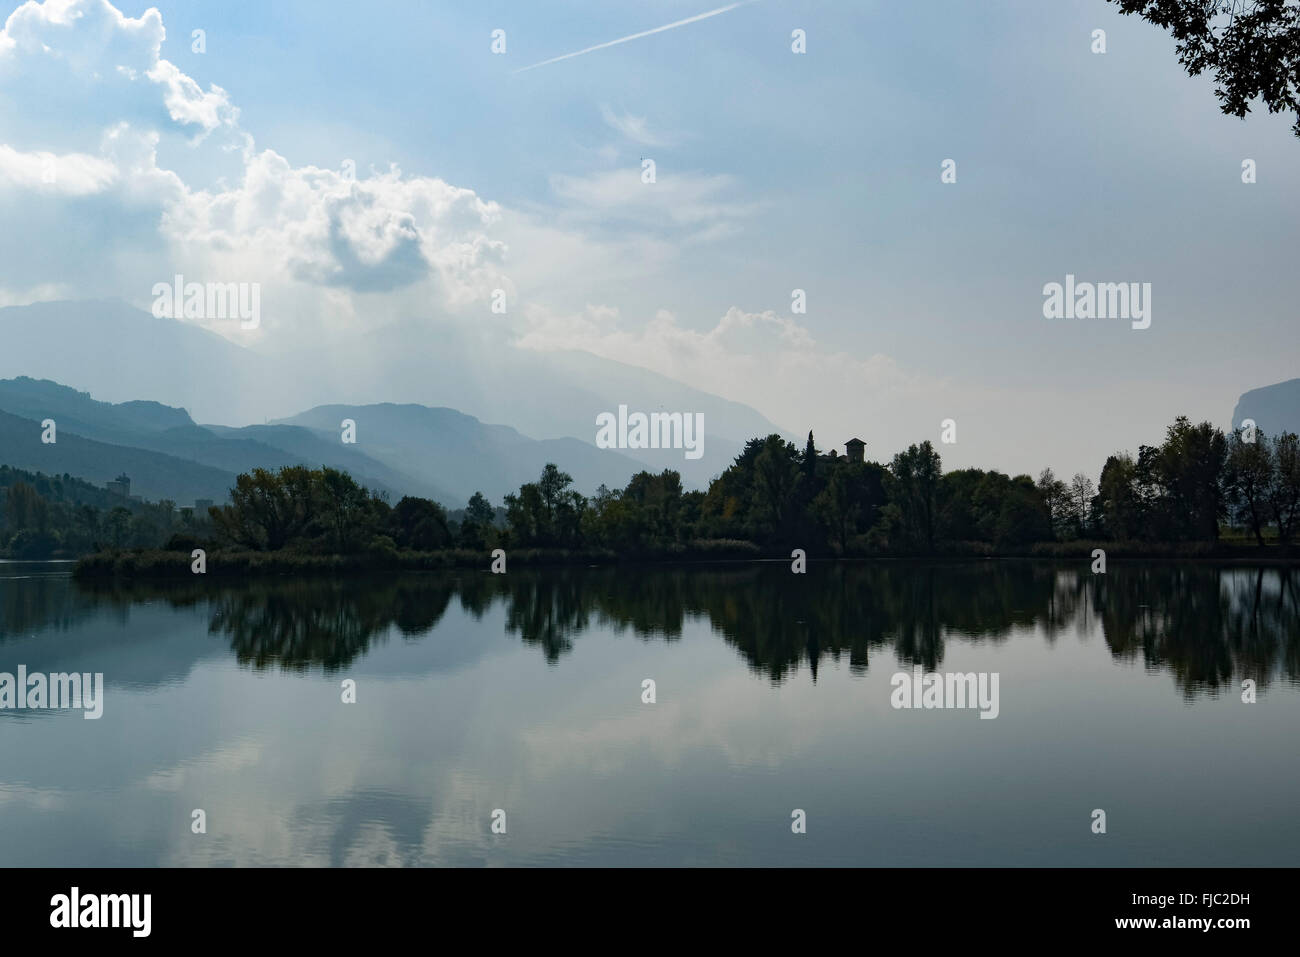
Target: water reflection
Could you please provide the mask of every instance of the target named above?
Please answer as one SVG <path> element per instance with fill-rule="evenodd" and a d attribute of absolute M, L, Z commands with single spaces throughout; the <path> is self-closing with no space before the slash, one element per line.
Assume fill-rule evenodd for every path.
<path fill-rule="evenodd" d="M 159 602 L 207 616 L 209 633 L 224 639 L 239 662 L 253 668 L 338 670 L 350 665 L 392 634 L 419 640 L 437 625 L 454 599 L 476 619 L 503 604 L 506 630 L 554 664 L 572 652 L 581 635 L 598 625 L 649 640 L 676 640 L 690 618 L 703 618 L 758 672 L 778 683 L 805 666 L 815 680 L 822 661 L 846 659 L 853 673 L 864 674 L 877 650 L 886 650 L 885 668 L 897 660 L 933 671 L 942 667 L 948 642 L 1003 642 L 1017 629 L 1036 628 L 1047 642 L 1099 629 L 1114 659 L 1170 673 L 1185 696 L 1215 691 L 1250 677 L 1263 689 L 1277 680 L 1300 684 L 1300 603 L 1294 569 L 1231 568 L 1196 565 L 1122 565 L 1103 576 L 1039 562 L 987 562 L 951 564 L 812 565 L 806 575 L 792 575 L 785 563 L 673 568 L 556 569 L 338 580 L 272 580 L 234 585 L 216 581 L 84 586 L 61 577 L 25 580 L 22 588 L 0 587 L 0 640 L 41 630 L 63 630 L 93 614 L 125 618 L 133 606 Z"/>
<path fill-rule="evenodd" d="M 1292 866 L 1300 852 L 1300 770 L 1290 756 L 1300 715 L 1296 570 L 1181 565 L 1113 565 L 1106 576 L 1038 562 L 814 564 L 797 576 L 783 563 L 661 568 L 560 569 L 379 578 L 81 587 L 61 569 L 0 566 L 0 670 L 104 672 L 107 701 L 101 721 L 57 710 L 0 710 L 0 859 L 16 864 L 84 866 L 613 864 L 1179 866 Z M 902 664 L 942 670 L 997 670 L 1003 678 L 1000 718 L 985 722 L 966 710 L 893 710 L 888 678 Z M 1273 692 L 1256 707 L 1241 705 L 1237 691 L 1246 676 Z M 1115 826 L 1106 841 L 1090 833 L 1088 811 L 1104 806 Z M 790 809 L 807 808 L 814 827 L 792 841 Z M 494 809 L 509 808 L 509 839 L 490 832 Z M 660 697 L 652 708 L 640 700 L 643 678 L 656 678 Z M 357 680 L 358 704 L 342 704 L 341 677 Z M 208 812 L 209 834 L 191 834 L 191 811 Z"/>

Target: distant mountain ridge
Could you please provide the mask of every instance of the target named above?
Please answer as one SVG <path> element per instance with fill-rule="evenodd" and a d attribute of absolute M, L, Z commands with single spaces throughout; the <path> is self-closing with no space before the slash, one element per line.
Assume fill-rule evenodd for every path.
<path fill-rule="evenodd" d="M 475 491 L 481 491 L 497 505 L 505 494 L 517 491 L 521 484 L 535 480 L 549 461 L 572 476 L 577 490 L 590 494 L 601 484 L 621 489 L 635 473 L 644 469 L 645 464 L 614 450 L 604 450 L 572 438 L 533 440 L 507 426 L 483 424 L 477 419 L 450 408 L 432 408 L 415 404 L 383 403 L 363 406 L 333 405 L 319 406 L 277 424 L 304 426 L 337 439 L 344 419 L 356 423 L 356 443 L 366 454 L 388 465 L 435 476 L 438 482 L 452 489 L 460 501 L 443 503 L 453 507 L 464 504 Z"/>
<path fill-rule="evenodd" d="M 153 500 L 170 499 L 179 503 L 189 503 L 199 498 L 226 499 L 235 477 L 233 473 L 147 450 L 96 441 L 56 428 L 55 443 L 43 443 L 40 420 L 25 419 L 0 410 L 0 464 L 53 475 L 64 473 L 102 486 L 124 472 L 132 479 L 131 493 Z"/>
<path fill-rule="evenodd" d="M 295 464 L 328 465 L 349 471 L 359 481 L 391 494 L 418 494 L 442 500 L 453 495 L 445 487 L 392 469 L 341 443 L 324 441 L 306 429 L 255 427 L 236 429 L 197 426 L 186 411 L 150 401 L 99 402 L 88 394 L 50 381 L 23 377 L 0 381 L 0 410 L 38 423 L 48 417 L 56 422 L 59 436 L 73 435 L 120 447 L 142 449 L 220 470 L 227 478 L 219 494 L 198 496 L 224 500 L 237 474 L 259 467 L 272 468 Z M 146 477 L 140 489 L 156 490 Z M 99 479 L 102 467 L 85 477 Z M 187 503 L 173 493 L 161 495 Z"/>
<path fill-rule="evenodd" d="M 0 380 L 0 407 L 13 414 L 30 418 L 34 417 L 57 416 L 73 431 L 95 429 L 112 431 L 153 432 L 194 425 L 193 421 L 185 410 L 146 400 L 137 400 L 114 404 L 95 401 L 90 395 L 49 380 L 41 380 L 21 376 L 10 380 Z"/>
<path fill-rule="evenodd" d="M 20 377 L 0 382 L 0 464 L 54 474 L 68 473 L 101 486 L 124 472 L 132 479 L 132 492 L 150 500 L 170 499 L 184 505 L 200 497 L 224 502 L 238 472 L 300 464 L 341 468 L 376 491 L 387 492 L 393 501 L 407 494 L 432 498 L 450 509 L 461 508 L 477 490 L 499 505 L 504 495 L 537 478 L 546 463 L 553 462 L 573 476 L 577 490 L 590 494 L 601 484 L 620 489 L 645 464 L 631 457 L 570 438 L 534 440 L 507 426 L 485 424 L 454 409 L 392 404 L 319 406 L 278 423 L 240 427 L 197 425 L 185 410 L 142 399 L 114 404 L 48 380 Z M 58 441 L 48 445 L 41 442 L 41 421 L 54 420 Z M 341 426 L 346 418 L 356 422 L 356 444 L 343 443 Z"/>
<path fill-rule="evenodd" d="M 1300 377 L 1272 385 L 1247 391 L 1240 396 L 1233 413 L 1233 429 L 1240 428 L 1243 419 L 1251 418 L 1255 423 L 1256 427 L 1269 436 L 1274 436 L 1284 431 L 1300 434 Z"/>
<path fill-rule="evenodd" d="M 458 410 L 483 422 L 505 423 L 537 441 L 567 437 L 594 443 L 597 416 L 626 404 L 631 411 L 704 414 L 704 457 L 691 461 L 671 450 L 620 450 L 652 470 L 677 469 L 688 487 L 702 488 L 729 465 L 747 439 L 782 431 L 752 408 L 691 387 L 648 370 L 577 351 L 540 352 L 511 346 L 505 326 L 470 327 L 449 321 L 399 321 L 325 343 L 302 342 L 281 353 L 256 352 L 201 328 L 113 301 L 57 302 L 0 308 L 0 377 L 26 376 L 73 384 L 97 397 L 122 403 L 147 397 L 166 407 L 187 409 L 198 422 L 221 422 L 228 426 L 284 420 L 305 410 L 337 402 L 359 407 L 397 401 Z"/>

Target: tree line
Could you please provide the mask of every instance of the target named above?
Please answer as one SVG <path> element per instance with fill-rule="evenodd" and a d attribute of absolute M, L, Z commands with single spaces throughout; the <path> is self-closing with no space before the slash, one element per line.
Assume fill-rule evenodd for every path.
<path fill-rule="evenodd" d="M 240 475 L 230 505 L 211 510 L 218 540 L 251 549 L 297 548 L 325 552 L 508 548 L 581 550 L 602 548 L 623 556 L 676 554 L 702 543 L 739 540 L 766 548 L 800 547 L 836 554 L 931 554 L 968 542 L 1003 550 L 1070 540 L 1169 543 L 1215 543 L 1224 522 L 1235 515 L 1260 545 L 1271 537 L 1289 545 L 1300 509 L 1300 451 L 1295 433 L 1230 432 L 1180 417 L 1167 430 L 1162 444 L 1108 457 L 1096 484 L 1082 473 L 1065 482 L 1045 468 L 1037 478 L 972 468 L 943 472 L 940 454 L 929 441 L 912 445 L 885 464 L 818 452 L 811 432 L 802 450 L 776 434 L 750 440 L 733 463 L 703 491 L 686 491 L 676 471 L 638 472 L 623 489 L 600 488 L 590 497 L 574 489 L 571 475 L 548 463 L 537 480 L 506 496 L 500 510 L 476 492 L 458 522 L 428 498 L 404 497 L 393 507 L 337 469 L 288 468 Z"/>
<path fill-rule="evenodd" d="M 0 544 L 14 557 L 37 557 L 59 545 L 76 554 L 105 549 L 212 546 L 254 551 L 344 555 L 504 548 L 610 552 L 622 557 L 678 555 L 730 543 L 772 552 L 798 547 L 820 555 L 920 555 L 959 551 L 1018 551 L 1049 542 L 1218 543 L 1226 523 L 1259 543 L 1292 544 L 1300 511 L 1300 444 L 1290 432 L 1271 437 L 1253 429 L 1230 432 L 1180 417 L 1167 428 L 1163 443 L 1107 457 L 1096 483 L 1082 473 L 1063 481 L 1048 467 L 1036 478 L 974 468 L 944 472 L 939 451 L 928 441 L 912 445 L 884 464 L 817 450 L 812 432 L 802 450 L 777 434 L 752 439 L 706 491 L 686 491 L 677 471 L 638 472 L 623 489 L 598 488 L 590 497 L 575 490 L 571 476 L 553 463 L 496 507 L 479 491 L 453 516 L 438 502 L 407 495 L 394 504 L 338 469 L 295 466 L 240 474 L 227 505 L 211 507 L 206 517 L 177 513 L 172 503 L 118 505 L 106 510 L 75 501 L 76 479 L 52 480 L 0 469 L 4 492 Z"/>
<path fill-rule="evenodd" d="M 622 491 L 601 487 L 591 499 L 571 489 L 571 477 L 549 464 L 539 480 L 506 497 L 506 523 L 497 538 L 499 544 L 536 547 L 604 547 L 620 552 L 663 551 L 705 540 L 740 540 L 764 546 L 813 548 L 837 554 L 931 554 L 969 542 L 1005 550 L 1051 542 L 1217 543 L 1224 523 L 1235 519 L 1262 546 L 1268 537 L 1291 544 L 1300 507 L 1300 447 L 1293 432 L 1271 438 L 1253 429 L 1225 434 L 1215 426 L 1180 417 L 1168 427 L 1163 443 L 1108 457 L 1096 483 L 1083 473 L 1062 481 L 1048 467 L 1036 478 L 975 468 L 943 472 L 940 454 L 929 441 L 909 446 L 885 464 L 818 452 L 811 432 L 802 450 L 778 435 L 753 439 L 705 492 L 683 490 L 677 472 L 637 473 Z"/>
<path fill-rule="evenodd" d="M 68 474 L 53 476 L 0 465 L 0 557 L 19 559 L 44 559 L 53 556 L 77 556 L 106 549 L 159 548 L 177 533 L 195 537 L 206 537 L 212 532 L 207 516 L 178 511 L 171 500 L 154 503 L 128 500 Z"/>

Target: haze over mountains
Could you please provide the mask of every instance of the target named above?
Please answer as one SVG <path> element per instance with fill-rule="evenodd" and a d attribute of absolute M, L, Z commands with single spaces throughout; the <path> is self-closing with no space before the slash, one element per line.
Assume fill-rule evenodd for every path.
<path fill-rule="evenodd" d="M 0 411 L 0 464 L 30 471 L 56 475 L 68 474 L 100 486 L 125 472 L 132 480 L 132 492 L 148 500 L 169 499 L 185 505 L 201 497 L 223 501 L 234 482 L 234 474 L 195 462 L 139 448 L 100 442 L 60 429 L 53 444 L 42 443 L 40 420 L 31 420 Z"/>
<path fill-rule="evenodd" d="M 517 491 L 521 484 L 535 480 L 549 461 L 574 477 L 575 486 L 589 493 L 602 484 L 621 489 L 643 464 L 613 450 L 603 450 L 573 438 L 530 440 L 508 426 L 488 425 L 455 410 L 414 405 L 381 404 L 369 406 L 320 406 L 284 421 L 284 425 L 310 428 L 322 436 L 339 434 L 340 423 L 347 418 L 356 422 L 358 445 L 364 447 L 368 456 L 409 474 L 435 475 L 439 483 L 451 489 L 454 497 L 448 505 L 460 506 L 477 490 L 484 492 L 496 504 L 505 493 Z"/>
<path fill-rule="evenodd" d="M 702 488 L 731 463 L 746 439 L 780 430 L 752 409 L 682 385 L 662 376 L 579 352 L 531 353 L 451 323 L 401 323 L 371 342 L 312 344 L 292 353 L 264 355 L 203 329 L 113 302 L 51 302 L 0 309 L 0 378 L 0 414 L 0 463 L 50 474 L 66 473 L 102 485 L 124 471 L 132 478 L 134 495 L 187 503 L 198 498 L 224 499 L 239 472 L 295 464 L 344 468 L 359 481 L 390 496 L 421 495 L 458 509 L 477 490 L 496 503 L 552 461 L 573 476 L 577 489 L 589 494 L 602 484 L 619 489 L 641 468 L 679 470 L 687 487 Z M 594 444 L 596 415 L 623 405 L 633 411 L 704 412 L 704 457 L 689 461 L 681 450 L 597 449 Z M 1245 392 L 1233 412 L 1233 425 L 1252 417 L 1265 432 L 1300 431 L 1300 378 Z M 39 423 L 49 417 L 58 423 L 58 444 L 42 444 Z M 339 429 L 344 418 L 357 422 L 357 444 L 343 444 Z"/>
<path fill-rule="evenodd" d="M 592 491 L 601 484 L 620 488 L 642 465 L 626 456 L 573 439 L 533 440 L 506 426 L 487 425 L 454 410 L 411 405 L 327 406 L 310 410 L 282 423 L 239 428 L 197 425 L 184 410 L 149 401 L 109 404 L 57 383 L 24 377 L 0 381 L 0 460 L 15 467 L 55 474 L 68 473 L 102 485 L 124 471 L 133 480 L 132 492 L 148 499 L 169 498 L 184 504 L 196 498 L 224 500 L 238 472 L 298 464 L 341 468 L 369 487 L 388 492 L 393 500 L 408 494 L 432 498 L 451 508 L 461 507 L 475 491 L 481 491 L 496 503 L 524 482 L 534 480 L 547 462 L 556 462 L 572 475 L 578 488 Z M 339 426 L 347 418 L 357 425 L 357 444 L 344 444 Z M 56 422 L 56 443 L 41 442 L 42 420 Z"/>
<path fill-rule="evenodd" d="M 24 376 L 54 380 L 112 402 L 148 399 L 188 410 L 195 420 L 234 426 L 285 419 L 313 407 L 330 404 L 416 403 L 454 409 L 485 422 L 504 423 L 535 439 L 575 438 L 590 445 L 595 440 L 597 415 L 627 405 L 631 411 L 702 412 L 705 424 L 704 457 L 688 461 L 680 450 L 621 450 L 651 470 L 678 469 L 687 487 L 701 487 L 728 466 L 748 438 L 783 431 L 750 407 L 711 395 L 648 371 L 579 352 L 538 352 L 511 347 L 496 329 L 477 331 L 448 322 L 405 322 L 356 335 L 353 341 L 305 342 L 297 349 L 267 355 L 235 344 L 207 330 L 112 301 L 60 302 L 0 308 L 0 378 Z"/>
<path fill-rule="evenodd" d="M 224 499 L 237 474 L 257 467 L 272 468 L 295 464 L 328 465 L 349 471 L 357 480 L 383 491 L 425 495 L 450 501 L 453 493 L 433 482 L 401 473 L 367 457 L 354 447 L 331 441 L 302 428 L 258 426 L 235 429 L 199 427 L 184 410 L 149 401 L 110 404 L 52 381 L 21 378 L 0 381 L 0 409 L 8 416 L 4 423 L 6 465 L 54 473 L 66 472 L 101 484 L 123 471 L 133 480 L 133 492 L 147 499 L 170 498 L 184 504 L 194 498 Z M 57 442 L 41 443 L 39 423 L 48 418 L 57 424 Z"/>

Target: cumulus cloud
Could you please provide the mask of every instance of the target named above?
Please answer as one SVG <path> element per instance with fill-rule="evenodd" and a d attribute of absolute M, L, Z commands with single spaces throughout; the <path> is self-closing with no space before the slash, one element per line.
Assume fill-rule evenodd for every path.
<path fill-rule="evenodd" d="M 0 102 L 48 104 L 10 117 L 0 105 L 0 215 L 33 226 L 32 235 L 0 265 L 0 293 L 11 299 L 34 287 L 77 287 L 84 298 L 118 296 L 147 308 L 153 286 L 180 272 L 188 281 L 261 282 L 264 323 L 254 332 L 194 319 L 223 334 L 252 339 L 309 323 L 347 325 L 368 317 L 385 319 L 483 310 L 495 290 L 504 289 L 513 307 L 523 287 L 533 298 L 577 285 L 576 270 L 612 282 L 661 270 L 690 245 L 733 235 L 754 206 L 732 199 L 736 186 L 729 177 L 661 167 L 655 184 L 643 184 L 638 167 L 552 178 L 553 206 L 513 211 L 433 176 L 406 175 L 396 167 L 365 171 L 293 165 L 276 150 L 256 146 L 225 90 L 213 83 L 205 86 L 160 55 L 166 31 L 156 8 L 129 18 L 106 0 L 49 0 L 23 3 L 0 30 Z M 629 140 L 661 144 L 643 118 L 604 109 L 605 120 Z M 175 148 L 190 149 L 186 178 L 160 164 L 160 155 Z M 201 183 L 194 178 L 228 166 L 236 161 L 235 173 Z M 72 232 L 83 240 L 70 249 L 52 240 Z"/>
<path fill-rule="evenodd" d="M 117 179 L 117 170 L 113 163 L 103 158 L 83 153 L 56 154 L 48 151 L 21 152 L 0 143 L 0 180 L 4 186 L 72 195 L 84 195 L 101 192 Z"/>
<path fill-rule="evenodd" d="M 21 94 L 39 94 L 40 101 L 56 107 L 60 125 L 102 125 L 121 120 L 150 123 L 162 120 L 202 133 L 237 124 L 238 114 L 224 90 L 214 85 L 206 90 L 160 55 L 165 34 L 161 14 L 153 7 L 136 19 L 126 16 L 106 0 L 29 0 L 10 14 L 0 35 L 0 84 Z"/>
<path fill-rule="evenodd" d="M 46 102 L 52 94 L 57 124 L 29 109 L 26 122 L 5 121 L 0 149 L 0 211 L 53 237 L 73 230 L 86 239 L 77 250 L 46 250 L 41 262 L 20 253 L 0 267 L 0 288 L 15 299 L 17 284 L 61 286 L 77 278 L 85 296 L 117 295 L 139 304 L 154 284 L 180 272 L 190 280 L 268 284 L 264 298 L 286 327 L 298 320 L 356 319 L 359 309 L 336 291 L 366 296 L 406 291 L 389 305 L 426 314 L 432 302 L 453 309 L 488 297 L 492 289 L 511 284 L 501 275 L 508 244 L 491 234 L 502 215 L 499 206 L 435 177 L 405 176 L 397 168 L 367 173 L 293 166 L 274 150 L 255 148 L 253 138 L 239 128 L 239 112 L 219 86 L 203 86 L 160 55 L 165 32 L 157 9 L 131 19 L 104 0 L 50 0 L 25 3 L 10 16 L 0 34 L 0 92 L 15 102 Z M 205 189 L 158 165 L 159 144 L 174 135 L 194 149 L 237 153 L 239 175 Z"/>
<path fill-rule="evenodd" d="M 240 184 L 220 191 L 188 191 L 163 215 L 162 232 L 191 255 L 202 255 L 205 250 L 262 263 L 268 273 L 288 275 L 299 282 L 369 292 L 393 291 L 436 275 L 453 300 L 482 296 L 494 280 L 505 257 L 505 243 L 489 236 L 489 228 L 501 216 L 499 207 L 466 190 L 429 177 L 404 178 L 398 168 L 356 179 L 346 171 L 294 166 L 273 151 L 265 150 L 249 156 Z"/>

